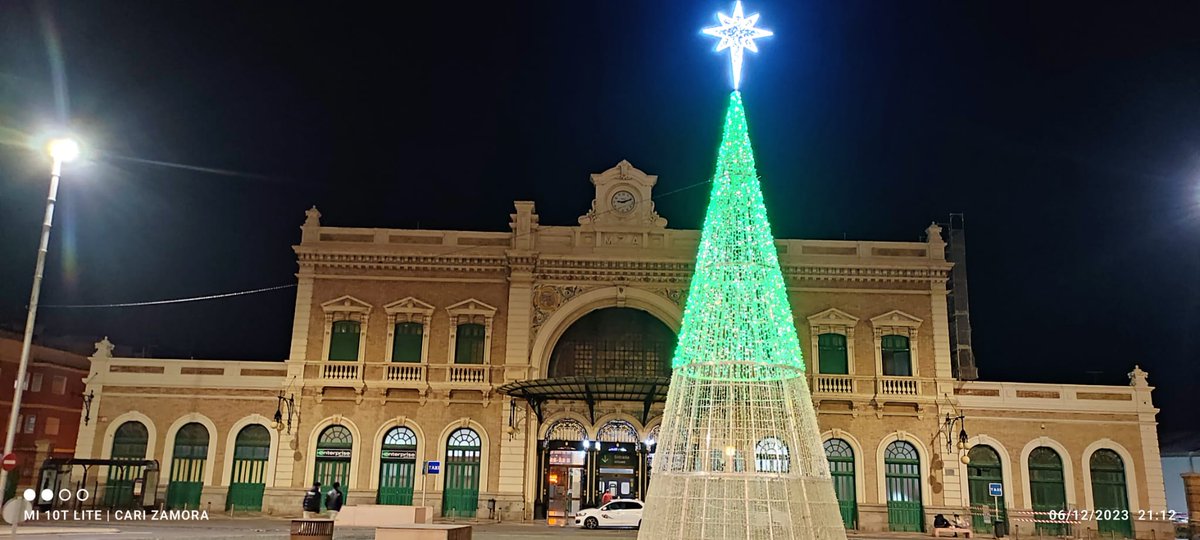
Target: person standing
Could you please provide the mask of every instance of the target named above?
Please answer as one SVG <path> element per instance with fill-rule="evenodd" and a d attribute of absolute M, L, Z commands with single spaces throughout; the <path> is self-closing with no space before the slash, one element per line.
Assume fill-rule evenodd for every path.
<path fill-rule="evenodd" d="M 316 514 L 320 512 L 320 490 L 321 484 L 318 482 L 314 482 L 311 488 L 305 494 L 302 504 L 303 515 L 304 519 L 310 519 Z"/>
<path fill-rule="evenodd" d="M 601 505 L 606 504 L 612 501 L 613 495 L 611 490 L 606 490 L 603 495 L 601 501 Z"/>
<path fill-rule="evenodd" d="M 330 519 L 335 520 L 344 502 L 344 495 L 341 490 L 339 482 L 334 482 L 331 490 L 325 495 L 325 506 L 329 511 Z"/>

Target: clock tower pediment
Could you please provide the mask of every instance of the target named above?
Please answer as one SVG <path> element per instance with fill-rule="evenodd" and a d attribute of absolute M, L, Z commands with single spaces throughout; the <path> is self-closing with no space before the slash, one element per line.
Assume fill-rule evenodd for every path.
<path fill-rule="evenodd" d="M 649 175 L 635 167 L 626 160 L 622 160 L 615 166 L 604 172 L 591 175 L 591 181 L 595 187 L 595 194 L 590 211 L 579 218 L 580 225 L 587 229 L 599 231 L 628 231 L 654 229 L 665 229 L 667 221 L 655 212 L 652 197 L 652 189 L 657 181 L 657 176 Z"/>

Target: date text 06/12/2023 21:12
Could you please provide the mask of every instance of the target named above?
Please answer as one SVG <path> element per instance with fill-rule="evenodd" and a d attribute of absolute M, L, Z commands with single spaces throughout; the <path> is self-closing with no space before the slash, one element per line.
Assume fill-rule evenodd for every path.
<path fill-rule="evenodd" d="M 1140 510 L 1133 512 L 1123 509 L 1100 509 L 1096 510 L 1084 509 L 1072 509 L 1068 510 L 1049 511 L 1047 517 L 1052 520 L 1061 521 L 1128 521 L 1131 517 L 1139 521 L 1172 521 L 1177 513 L 1173 510 L 1154 511 L 1150 510 Z"/>

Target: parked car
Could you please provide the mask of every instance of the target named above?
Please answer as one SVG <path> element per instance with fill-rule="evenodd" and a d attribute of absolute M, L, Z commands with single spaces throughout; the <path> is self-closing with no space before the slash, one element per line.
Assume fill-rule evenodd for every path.
<path fill-rule="evenodd" d="M 603 505 L 598 508 L 586 509 L 577 513 L 575 517 L 575 526 L 581 526 L 588 529 L 594 529 L 602 527 L 640 527 L 643 509 L 643 502 L 633 499 L 617 499 Z"/>

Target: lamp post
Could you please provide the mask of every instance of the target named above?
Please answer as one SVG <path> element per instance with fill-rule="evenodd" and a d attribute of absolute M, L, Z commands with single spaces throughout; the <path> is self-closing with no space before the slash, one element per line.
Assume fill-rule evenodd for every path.
<path fill-rule="evenodd" d="M 79 143 L 69 138 L 59 138 L 51 141 L 47 148 L 52 161 L 49 191 L 38 251 L 23 342 L 3 454 L 7 455 L 12 453 L 16 434 L 19 414 L 28 366 L 40 292 L 50 232 L 61 172 L 62 164 L 76 159 L 80 153 Z M 7 490 L 9 471 L 0 470 L 0 490 Z"/>

